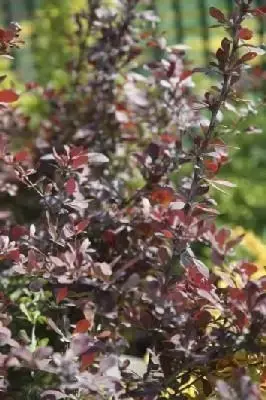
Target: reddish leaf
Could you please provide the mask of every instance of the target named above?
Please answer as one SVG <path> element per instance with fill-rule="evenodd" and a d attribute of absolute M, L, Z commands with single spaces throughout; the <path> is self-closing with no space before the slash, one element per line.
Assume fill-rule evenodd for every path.
<path fill-rule="evenodd" d="M 201 310 L 195 313 L 194 318 L 202 328 L 205 327 L 211 322 L 212 318 L 211 314 L 206 310 Z"/>
<path fill-rule="evenodd" d="M 210 7 L 209 11 L 210 15 L 214 18 L 219 22 L 222 23 L 226 22 L 226 20 L 225 16 L 222 11 L 215 7 Z"/>
<path fill-rule="evenodd" d="M 82 155 L 75 157 L 72 161 L 71 166 L 76 169 L 83 167 L 88 163 L 88 155 L 86 154 L 82 154 Z"/>
<path fill-rule="evenodd" d="M 231 44 L 230 39 L 229 41 L 226 37 L 222 40 L 221 45 L 221 46 L 226 55 L 228 55 L 230 50 L 230 42 Z"/>
<path fill-rule="evenodd" d="M 169 144 L 173 143 L 177 141 L 177 137 L 174 135 L 166 133 L 165 133 L 161 135 L 160 138 L 163 143 Z"/>
<path fill-rule="evenodd" d="M 168 78 L 172 77 L 175 71 L 176 67 L 176 62 L 174 61 L 172 62 L 171 62 L 167 72 L 167 76 Z"/>
<path fill-rule="evenodd" d="M 263 7 L 259 7 L 253 10 L 252 11 L 253 15 L 258 16 L 262 16 L 266 14 L 266 6 L 261 6 Z"/>
<path fill-rule="evenodd" d="M 19 225 L 15 225 L 17 226 L 12 227 L 10 232 L 11 238 L 11 239 L 15 241 L 19 239 L 27 233 L 27 228 L 23 226 Z"/>
<path fill-rule="evenodd" d="M 168 188 L 158 187 L 151 193 L 151 200 L 162 205 L 167 206 L 174 200 L 175 196 L 174 197 L 174 192 L 172 188 Z"/>
<path fill-rule="evenodd" d="M 155 231 L 157 231 L 157 227 L 158 228 L 156 223 L 148 223 L 142 222 L 144 223 L 139 223 L 137 226 L 137 231 L 142 237 L 146 237 L 146 238 L 151 236 L 154 235 Z"/>
<path fill-rule="evenodd" d="M 243 272 L 249 277 L 255 273 L 257 272 L 258 268 L 255 264 L 248 262 L 243 262 L 240 267 L 240 270 Z"/>
<path fill-rule="evenodd" d="M 244 62 L 246 62 L 251 60 L 257 57 L 257 53 L 255 52 L 249 52 L 247 53 L 240 58 L 242 59 L 238 60 L 243 63 Z"/>
<path fill-rule="evenodd" d="M 248 318 L 246 314 L 240 310 L 236 308 L 235 308 L 231 311 L 233 311 L 234 315 L 236 318 L 236 324 L 241 331 L 248 323 Z"/>
<path fill-rule="evenodd" d="M 27 90 L 33 90 L 39 87 L 38 83 L 37 83 L 33 81 L 31 82 L 26 83 L 26 84 L 25 86 Z"/>
<path fill-rule="evenodd" d="M 155 40 L 151 40 L 147 42 L 147 46 L 152 47 L 158 47 L 159 45 L 157 41 Z"/>
<path fill-rule="evenodd" d="M 84 154 L 84 150 L 83 147 L 79 146 L 80 147 L 72 147 L 70 150 L 70 157 L 73 158 L 74 158 L 83 154 Z"/>
<path fill-rule="evenodd" d="M 16 35 L 16 33 L 15 31 L 10 29 L 4 30 L 5 29 L 0 29 L 0 41 L 7 43 L 14 39 Z"/>
<path fill-rule="evenodd" d="M 225 242 L 225 241 L 229 239 L 231 233 L 229 229 L 225 229 L 223 228 L 219 230 L 215 236 L 215 239 L 219 246 L 220 247 L 224 246 Z"/>
<path fill-rule="evenodd" d="M 205 289 L 200 288 L 197 288 L 197 292 L 199 296 L 206 300 L 210 303 L 216 306 L 216 307 L 219 306 L 219 300 L 218 296 L 216 296 L 212 293 L 210 292 L 209 288 L 203 288 Z"/>
<path fill-rule="evenodd" d="M 115 232 L 109 229 L 105 231 L 104 230 L 103 236 L 103 240 L 111 246 L 113 247 L 115 244 L 116 240 L 116 236 Z"/>
<path fill-rule="evenodd" d="M 226 54 L 222 48 L 219 48 L 216 53 L 216 57 L 219 62 L 220 65 L 224 65 L 226 58 Z"/>
<path fill-rule="evenodd" d="M 22 150 L 18 152 L 17 152 L 14 157 L 16 162 L 22 162 L 26 160 L 29 156 L 29 154 L 27 150 Z"/>
<path fill-rule="evenodd" d="M 239 32 L 239 38 L 245 40 L 250 40 L 253 36 L 253 32 L 247 28 L 241 28 Z"/>
<path fill-rule="evenodd" d="M 34 250 L 29 250 L 28 253 L 28 265 L 30 268 L 31 269 L 36 267 L 37 265 L 36 255 Z"/>
<path fill-rule="evenodd" d="M 162 230 L 161 232 L 164 236 L 165 238 L 170 239 L 174 238 L 174 236 L 172 232 L 168 230 Z"/>
<path fill-rule="evenodd" d="M 83 371 L 87 369 L 90 365 L 92 365 L 95 359 L 96 355 L 95 351 L 94 353 L 90 353 L 84 354 L 81 356 L 81 371 Z"/>
<path fill-rule="evenodd" d="M 5 103 L 9 103 L 17 101 L 19 97 L 12 89 L 7 89 L 0 91 L 0 102 Z"/>
<path fill-rule="evenodd" d="M 7 258 L 13 261 L 18 262 L 20 257 L 20 254 L 19 249 L 14 249 L 10 251 L 7 254 Z"/>
<path fill-rule="evenodd" d="M 72 177 L 66 182 L 65 187 L 66 193 L 71 196 L 75 192 L 76 188 L 76 182 L 74 178 Z"/>
<path fill-rule="evenodd" d="M 140 34 L 140 38 L 143 40 L 144 40 L 150 37 L 151 35 L 151 33 L 149 32 L 144 32 Z"/>
<path fill-rule="evenodd" d="M 58 304 L 66 298 L 68 294 L 68 289 L 67 287 L 63 287 L 58 289 L 57 288 L 56 295 L 56 303 Z"/>
<path fill-rule="evenodd" d="M 245 292 L 241 289 L 237 288 L 229 287 L 228 290 L 230 296 L 232 300 L 235 300 L 239 302 L 242 302 L 246 300 L 246 296 Z"/>
<path fill-rule="evenodd" d="M 85 319 L 81 319 L 83 320 L 78 321 L 75 328 L 74 333 L 74 334 L 81 333 L 87 333 L 87 332 L 91 326 L 91 322 Z"/>
<path fill-rule="evenodd" d="M 179 77 L 180 82 L 186 79 L 192 75 L 192 71 L 188 71 L 190 70 L 186 71 L 183 71 Z"/>
<path fill-rule="evenodd" d="M 75 226 L 76 235 L 77 234 L 78 234 L 82 232 L 86 229 L 89 224 L 90 220 L 89 219 L 85 219 L 81 221 Z"/>
<path fill-rule="evenodd" d="M 260 379 L 260 387 L 262 391 L 266 392 L 266 370 L 262 375 Z"/>
<path fill-rule="evenodd" d="M 204 159 L 204 164 L 206 169 L 210 172 L 215 173 L 219 170 L 219 165 L 217 161 L 216 160 L 212 160 L 206 159 L 205 161 Z"/>
<path fill-rule="evenodd" d="M 264 72 L 263 68 L 260 67 L 262 66 L 255 66 L 252 70 L 252 74 L 257 78 L 261 78 L 264 74 Z"/>
<path fill-rule="evenodd" d="M 245 234 L 242 234 L 235 238 L 230 240 L 230 241 L 227 242 L 226 247 L 226 251 L 227 251 L 233 248 L 239 244 L 242 240 L 244 238 Z"/>
<path fill-rule="evenodd" d="M 43 93 L 44 97 L 49 98 L 47 99 L 52 99 L 55 95 L 56 94 L 55 90 L 51 88 L 52 89 L 45 89 Z"/>
<path fill-rule="evenodd" d="M 208 279 L 207 279 L 200 273 L 196 267 L 192 266 L 188 268 L 188 278 L 190 282 L 198 288 L 209 291 L 212 289 L 212 286 Z"/>

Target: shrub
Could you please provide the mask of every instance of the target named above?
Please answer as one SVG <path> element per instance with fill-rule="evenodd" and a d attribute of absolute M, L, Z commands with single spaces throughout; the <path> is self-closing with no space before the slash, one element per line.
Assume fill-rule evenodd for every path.
<path fill-rule="evenodd" d="M 3 109 L 1 117 L 2 194 L 9 202 L 2 215 L 1 244 L 1 356 L 2 390 L 13 398 L 47 399 L 132 398 L 143 399 L 208 397 L 217 395 L 222 399 L 260 399 L 259 386 L 265 384 L 265 277 L 255 280 L 251 277 L 258 270 L 255 264 L 234 259 L 234 249 L 242 237 L 232 238 L 230 230 L 217 228 L 215 221 L 218 212 L 211 187 L 231 187 L 231 182 L 217 179 L 216 175 L 229 158 L 227 146 L 220 136 L 217 121 L 225 102 L 235 102 L 234 86 L 247 62 L 256 56 L 256 49 L 245 43 L 253 34 L 242 26 L 246 17 L 265 13 L 265 7 L 253 9 L 251 0 L 236 0 L 234 10 L 230 18 L 214 7 L 209 10 L 217 25 L 225 27 L 227 34 L 208 69 L 185 70 L 183 66 L 183 50 L 179 47 L 168 47 L 163 39 L 153 35 L 152 29 L 157 19 L 151 12 L 137 10 L 138 0 L 116 1 L 116 9 L 101 6 L 98 1 L 91 1 L 89 10 L 76 15 L 77 30 L 72 43 L 78 56 L 68 66 L 70 85 L 59 91 L 33 84 L 27 86 L 47 102 L 46 117 L 37 128 L 17 109 Z M 191 78 L 194 73 L 211 72 L 217 74 L 219 83 L 199 99 L 190 94 Z M 136 354 L 136 339 L 140 339 L 149 356 L 144 375 L 132 369 L 124 354 Z M 162 58 L 143 67 L 143 75 L 136 72 L 139 57 L 147 45 L 162 52 Z M 29 150 L 8 150 L 10 140 L 22 135 L 31 135 Z M 208 252 L 210 269 L 198 257 L 203 246 Z M 4 101 L 11 100 L 5 93 Z"/>

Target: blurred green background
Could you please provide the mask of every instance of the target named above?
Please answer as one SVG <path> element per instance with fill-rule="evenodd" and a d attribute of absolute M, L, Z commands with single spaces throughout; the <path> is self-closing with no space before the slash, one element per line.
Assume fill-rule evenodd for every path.
<path fill-rule="evenodd" d="M 44 80 L 48 78 L 43 72 L 45 65 L 39 71 L 40 63 L 36 63 L 36 57 L 40 59 L 40 54 L 36 53 L 36 49 L 44 51 L 46 56 L 44 62 L 51 73 L 55 65 L 59 66 L 64 64 L 65 59 L 64 46 L 62 46 L 63 34 L 69 31 L 69 15 L 83 6 L 90 3 L 90 0 L 0 0 L 0 20 L 3 26 L 12 21 L 23 23 L 26 46 L 15 58 L 16 69 L 20 76 L 27 80 L 37 76 Z M 192 58 L 195 63 L 205 63 L 209 58 L 210 53 L 216 49 L 219 39 L 223 32 L 218 30 L 210 32 L 209 26 L 215 22 L 209 15 L 208 10 L 210 6 L 216 6 L 229 13 L 233 6 L 233 0 L 193 0 L 189 1 L 183 0 L 151 0 L 152 6 L 161 18 L 159 30 L 166 33 L 169 44 L 184 43 L 191 47 Z M 256 33 L 255 44 L 263 44 L 265 35 L 265 19 L 261 18 L 251 22 L 251 26 Z M 254 0 L 254 6 L 265 5 L 265 0 Z M 107 4 L 114 4 L 117 0 L 105 0 Z M 46 52 L 49 47 L 50 54 L 48 61 Z M 146 1 L 140 1 L 141 6 Z"/>
<path fill-rule="evenodd" d="M 261 78 L 261 86 L 256 89 L 252 80 L 243 81 L 243 86 L 249 87 L 249 97 L 262 104 L 260 112 L 256 113 L 256 108 L 247 115 L 237 116 L 231 112 L 226 113 L 222 123 L 226 138 L 230 145 L 232 162 L 222 171 L 223 177 L 235 183 L 237 187 L 216 195 L 221 205 L 222 214 L 220 220 L 232 226 L 240 226 L 253 231 L 261 237 L 266 239 L 266 141 L 265 137 L 266 129 L 266 118 L 264 104 L 265 84 Z M 88 0 L 0 0 L 0 15 L 2 26 L 7 26 L 8 22 L 16 20 L 22 24 L 25 46 L 16 53 L 15 61 L 11 64 L 4 63 L 0 65 L 0 69 L 5 70 L 12 67 L 13 71 L 10 77 L 18 83 L 34 80 L 43 84 L 63 85 L 66 79 L 64 67 L 70 56 L 70 51 L 67 45 L 67 37 L 70 37 L 73 27 L 70 15 L 86 4 Z M 208 8 L 212 5 L 229 12 L 232 7 L 232 0 L 153 0 L 153 6 L 161 18 L 161 22 L 158 28 L 159 32 L 164 32 L 170 44 L 181 43 L 187 44 L 190 48 L 188 55 L 195 65 L 202 65 L 207 63 L 211 52 L 217 48 L 223 32 L 219 30 L 210 30 L 209 26 L 216 22 L 208 16 Z M 264 44 L 266 19 L 258 19 L 250 25 L 256 33 L 252 42 L 256 44 Z M 201 76 L 197 82 L 197 89 L 200 93 L 209 86 L 210 79 Z M 248 129 L 251 125 L 261 129 L 261 134 L 249 134 Z M 265 5 L 265 0 L 259 0 L 255 2 L 257 6 Z M 106 0 L 111 5 L 116 0 Z M 261 57 L 260 62 L 262 66 L 265 58 Z"/>

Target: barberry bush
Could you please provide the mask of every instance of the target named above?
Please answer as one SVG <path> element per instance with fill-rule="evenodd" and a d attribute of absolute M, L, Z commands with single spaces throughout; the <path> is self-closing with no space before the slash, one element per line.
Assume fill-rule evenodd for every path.
<path fill-rule="evenodd" d="M 156 31 L 157 17 L 150 11 L 138 9 L 138 0 L 118 0 L 110 8 L 105 1 L 92 0 L 88 9 L 75 16 L 77 29 L 71 38 L 74 59 L 66 65 L 70 83 L 59 90 L 34 83 L 27 84 L 27 91 L 38 97 L 43 106 L 42 120 L 36 123 L 18 107 L 9 107 L 5 104 L 19 99 L 14 89 L 0 91 L 1 109 L 1 235 L 0 239 L 1 265 L 0 363 L 2 397 L 9 399 L 174 399 L 205 398 L 258 400 L 262 398 L 265 385 L 266 305 L 265 301 L 266 277 L 253 278 L 258 268 L 253 262 L 235 260 L 234 249 L 243 237 L 233 237 L 229 229 L 217 227 L 216 220 L 219 210 L 214 198 L 217 188 L 230 188 L 233 184 L 216 176 L 229 159 L 228 148 L 218 124 L 223 108 L 239 100 L 235 88 L 247 63 L 257 56 L 256 46 L 248 44 L 254 34 L 243 25 L 247 17 L 264 17 L 266 7 L 254 8 L 251 0 L 236 0 L 230 17 L 215 7 L 209 8 L 216 27 L 224 27 L 226 34 L 209 67 L 189 69 L 185 68 L 183 48 L 179 46 L 170 47 Z M 202 99 L 193 95 L 193 74 L 210 73 L 217 75 L 217 85 L 210 88 Z M 1 32 L 1 47 L 4 54 L 19 41 L 17 26 Z M 129 355 L 138 355 L 141 346 L 148 355 L 144 371 L 133 368 Z M 157 59 L 146 63 L 148 48 L 156 51 Z M 16 149 L 22 142 L 25 148 Z"/>

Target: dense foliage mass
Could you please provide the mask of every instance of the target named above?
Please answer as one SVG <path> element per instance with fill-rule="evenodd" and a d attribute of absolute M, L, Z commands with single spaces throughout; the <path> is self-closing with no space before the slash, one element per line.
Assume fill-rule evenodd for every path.
<path fill-rule="evenodd" d="M 256 103 L 248 108 L 236 107 L 235 111 L 227 109 L 222 123 L 225 127 L 226 136 L 225 141 L 231 148 L 232 161 L 221 171 L 221 177 L 232 179 L 236 185 L 235 189 L 217 197 L 221 214 L 219 218 L 220 223 L 231 226 L 240 225 L 247 229 L 251 229 L 265 240 L 266 236 L 266 222 L 263 211 L 266 192 L 264 183 L 265 179 L 264 173 L 265 159 L 264 155 L 265 127 L 265 117 L 261 103 L 265 97 L 265 72 L 263 68 L 264 56 L 253 60 L 253 67 L 247 70 L 242 76 L 241 84 L 237 87 L 245 91 L 245 98 L 249 93 L 249 98 L 256 98 Z M 75 1 L 74 3 L 69 0 L 46 0 L 36 12 L 31 21 L 31 37 L 25 40 L 30 40 L 35 64 L 36 82 L 48 84 L 58 89 L 67 84 L 69 76 L 64 66 L 73 56 L 73 50 L 70 45 L 73 36 L 74 20 L 70 14 L 81 8 L 85 4 L 84 0 Z M 195 7 L 195 15 L 185 11 L 182 15 L 189 13 L 186 42 L 192 44 L 186 56 L 186 63 L 191 53 L 193 65 L 198 62 L 198 43 L 193 40 L 196 29 L 197 33 L 201 28 L 195 18 L 196 12 Z M 24 111 L 31 116 L 31 120 L 40 120 L 46 111 L 46 107 L 37 95 L 31 92 L 29 97 L 23 96 Z M 210 75 L 197 74 L 192 78 L 196 82 L 195 91 L 201 93 L 207 86 L 211 86 Z M 172 38 L 169 18 L 159 21 L 157 29 L 166 30 L 165 34 L 167 38 Z M 220 29 L 212 30 L 211 42 L 219 43 L 223 33 Z M 156 9 L 160 14 L 169 16 L 169 6 L 165 7 L 158 2 Z M 263 22 L 263 18 L 258 18 L 249 22 L 249 26 L 256 26 Z M 253 184 L 253 190 L 247 192 L 246 188 L 251 180 Z M 258 39 L 256 33 L 252 39 L 256 43 Z M 47 48 L 49 48 L 49 63 L 47 63 Z M 111 1 L 106 0 L 105 4 L 116 4 Z M 181 4 L 185 7 L 186 2 L 182 0 Z M 18 54 L 24 55 L 24 50 Z M 259 167 L 261 173 L 257 173 Z M 191 25 L 192 20 L 194 29 Z"/>
<path fill-rule="evenodd" d="M 228 150 L 217 125 L 223 107 L 232 105 L 237 99 L 236 85 L 247 62 L 255 58 L 259 50 L 247 43 L 253 33 L 242 24 L 248 16 L 261 17 L 266 13 L 265 7 L 254 8 L 251 0 L 236 0 L 234 12 L 228 17 L 212 6 L 209 11 L 216 24 L 225 28 L 226 34 L 209 68 L 184 69 L 182 46 L 168 47 L 164 39 L 153 34 L 157 18 L 151 11 L 138 11 L 138 0 L 117 0 L 112 6 L 92 0 L 89 9 L 75 16 L 77 28 L 71 39 L 74 58 L 67 66 L 69 85 L 58 90 L 33 83 L 27 85 L 28 92 L 38 96 L 44 107 L 46 118 L 37 123 L 18 108 L 1 107 L 1 200 L 5 207 L 1 213 L 1 288 L 0 340 L 1 390 L 8 399 L 113 399 L 208 398 L 257 400 L 261 398 L 265 381 L 266 277 L 253 278 L 258 268 L 255 264 L 234 259 L 234 248 L 241 240 L 241 236 L 232 237 L 230 230 L 216 227 L 217 205 L 212 195 L 215 188 L 230 188 L 231 182 L 217 178 L 217 174 L 228 160 Z M 216 73 L 218 82 L 199 100 L 191 91 L 193 73 Z M 12 25 L 10 29 L 0 31 L 2 54 L 18 43 L 18 27 Z M 149 353 L 145 371 L 136 370 L 124 354 L 137 355 L 141 347 Z M 155 49 L 162 58 L 146 63 L 139 72 L 141 56 L 147 47 Z M 4 103 L 16 101 L 18 97 L 13 89 L 0 91 L 0 100 Z M 13 151 L 23 137 L 28 148 Z M 208 254 L 208 268 L 200 258 L 203 250 Z"/>

